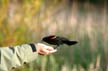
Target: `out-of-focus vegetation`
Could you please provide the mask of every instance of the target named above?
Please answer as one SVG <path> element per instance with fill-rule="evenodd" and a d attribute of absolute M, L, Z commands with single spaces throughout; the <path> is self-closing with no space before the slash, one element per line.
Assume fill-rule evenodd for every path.
<path fill-rule="evenodd" d="M 106 0 L 0 0 L 0 46 L 5 46 L 18 45 L 26 43 L 34 42 L 35 43 L 40 42 L 41 38 L 46 35 L 53 34 L 67 37 L 74 40 L 78 40 L 79 43 L 77 45 L 70 47 L 64 45 L 59 48 L 57 53 L 53 54 L 49 56 L 39 56 L 37 60 L 18 69 L 15 71 L 108 71 L 108 44 L 108 23 L 107 25 L 108 19 L 108 1 Z"/>

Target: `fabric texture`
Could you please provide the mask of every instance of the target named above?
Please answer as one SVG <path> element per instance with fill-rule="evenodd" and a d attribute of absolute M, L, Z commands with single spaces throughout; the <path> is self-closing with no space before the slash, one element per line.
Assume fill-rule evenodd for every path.
<path fill-rule="evenodd" d="M 0 71 L 9 71 L 13 68 L 19 67 L 20 66 L 24 64 L 24 63 L 28 63 L 36 59 L 38 54 L 36 51 L 36 49 L 35 44 L 22 44 L 24 45 L 20 45 L 12 47 L 4 47 L 0 48 Z"/>

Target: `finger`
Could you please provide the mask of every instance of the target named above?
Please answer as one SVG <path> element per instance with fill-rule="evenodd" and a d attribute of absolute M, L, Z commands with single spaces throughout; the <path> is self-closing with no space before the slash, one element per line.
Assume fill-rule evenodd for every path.
<path fill-rule="evenodd" d="M 38 45 L 40 45 L 45 48 L 49 50 L 53 50 L 54 48 L 50 46 L 48 46 L 44 44 L 38 43 Z"/>
<path fill-rule="evenodd" d="M 47 50 L 51 51 L 55 49 L 52 47 L 47 47 Z"/>
<path fill-rule="evenodd" d="M 44 52 L 46 54 L 53 53 L 57 51 L 58 50 L 53 48 L 49 46 L 47 48 L 42 50 L 42 52 Z"/>
<path fill-rule="evenodd" d="M 53 53 L 57 52 L 56 48 L 55 50 L 49 51 L 49 53 Z"/>
<path fill-rule="evenodd" d="M 43 52 L 42 53 L 47 55 L 48 53 L 49 55 L 49 50 L 45 49 L 43 49 L 39 52 Z"/>
<path fill-rule="evenodd" d="M 40 55 L 46 55 L 42 52 L 37 53 Z"/>
<path fill-rule="evenodd" d="M 54 51 L 50 51 L 47 53 L 43 51 L 40 51 L 39 54 L 42 55 L 46 55 L 57 52 L 57 50 L 52 50 Z"/>

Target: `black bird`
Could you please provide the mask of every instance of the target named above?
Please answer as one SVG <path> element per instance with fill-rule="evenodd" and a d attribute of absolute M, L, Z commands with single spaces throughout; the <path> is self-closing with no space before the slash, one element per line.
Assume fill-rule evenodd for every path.
<path fill-rule="evenodd" d="M 42 38 L 42 41 L 47 42 L 49 44 L 56 45 L 56 48 L 60 45 L 66 44 L 70 46 L 71 45 L 73 45 L 77 43 L 77 41 L 72 41 L 64 37 L 57 36 L 53 35 L 49 35 L 51 36 L 46 36 Z"/>

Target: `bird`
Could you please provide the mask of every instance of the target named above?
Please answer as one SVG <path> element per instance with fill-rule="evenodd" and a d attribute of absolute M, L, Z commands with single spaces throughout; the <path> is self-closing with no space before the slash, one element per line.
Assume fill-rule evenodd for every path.
<path fill-rule="evenodd" d="M 56 47 L 54 48 L 56 48 L 61 45 L 65 44 L 69 46 L 73 45 L 79 42 L 75 41 L 73 41 L 68 39 L 68 38 L 54 35 L 48 35 L 50 36 L 46 36 L 42 38 L 42 42 L 43 41 L 49 44 L 56 45 Z"/>

